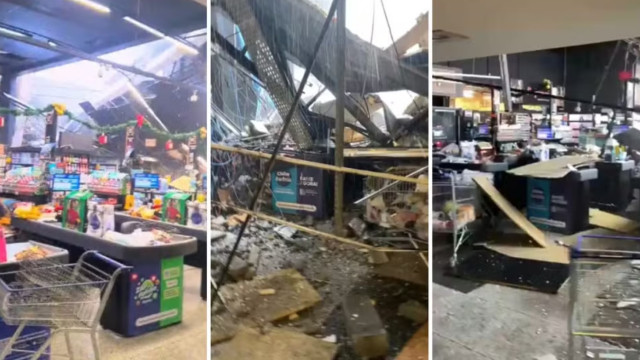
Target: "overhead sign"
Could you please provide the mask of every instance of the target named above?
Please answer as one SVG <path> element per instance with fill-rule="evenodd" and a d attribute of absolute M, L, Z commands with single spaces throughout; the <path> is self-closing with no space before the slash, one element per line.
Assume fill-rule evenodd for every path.
<path fill-rule="evenodd" d="M 52 191 L 75 191 L 79 190 L 80 186 L 80 174 L 55 174 L 53 177 Z"/>
<path fill-rule="evenodd" d="M 143 173 L 138 173 L 134 175 L 133 179 L 134 183 L 134 189 L 159 189 L 159 174 Z"/>

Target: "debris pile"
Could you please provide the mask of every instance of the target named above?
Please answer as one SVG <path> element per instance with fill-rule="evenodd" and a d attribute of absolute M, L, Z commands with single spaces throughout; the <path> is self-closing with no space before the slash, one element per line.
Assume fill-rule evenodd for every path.
<path fill-rule="evenodd" d="M 219 289 L 225 305 L 218 301 L 212 310 L 212 345 L 216 358 L 227 359 L 237 358 L 272 359 L 258 356 L 263 343 L 272 343 L 268 357 L 278 353 L 278 359 L 299 359 L 302 355 L 296 352 L 302 344 L 311 351 L 301 358 L 323 360 L 339 359 L 344 360 L 361 359 L 364 353 L 373 356 L 372 351 L 392 360 L 420 327 L 420 307 L 414 304 L 427 304 L 426 292 L 427 267 L 416 253 L 400 254 L 368 251 L 307 235 L 295 229 L 254 219 L 249 224 L 231 266 L 228 282 Z M 237 215 L 215 217 L 214 226 L 226 232 L 224 237 L 214 241 L 212 245 L 212 277 L 217 279 L 235 241 L 237 231 L 244 218 Z M 329 222 L 317 222 L 314 226 L 320 231 L 329 232 L 333 230 Z M 367 298 L 368 304 L 361 304 L 362 309 L 349 301 L 354 298 Z M 401 304 L 408 302 L 414 306 L 400 311 Z M 368 332 L 375 321 L 378 332 Z M 363 346 L 371 342 L 377 346 Z"/>

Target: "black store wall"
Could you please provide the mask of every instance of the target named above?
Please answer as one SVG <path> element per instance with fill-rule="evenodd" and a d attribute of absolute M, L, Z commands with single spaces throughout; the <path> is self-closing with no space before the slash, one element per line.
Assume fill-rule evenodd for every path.
<path fill-rule="evenodd" d="M 523 80 L 525 87 L 539 84 L 546 78 L 556 85 L 561 85 L 565 87 L 567 97 L 590 101 L 604 72 L 606 66 L 616 46 L 616 41 L 581 46 L 528 52 L 508 55 L 509 70 L 512 78 Z M 597 101 L 614 105 L 621 104 L 623 89 L 617 74 L 624 69 L 625 46 L 621 46 L 618 50 L 608 74 L 598 95 Z M 501 75 L 497 56 L 440 63 L 444 66 L 459 68 L 465 73 L 470 73 L 488 75 Z M 573 111 L 575 104 L 567 103 L 567 111 Z M 481 79 L 473 79 L 478 82 L 488 81 Z M 587 110 L 583 105 L 583 111 Z"/>

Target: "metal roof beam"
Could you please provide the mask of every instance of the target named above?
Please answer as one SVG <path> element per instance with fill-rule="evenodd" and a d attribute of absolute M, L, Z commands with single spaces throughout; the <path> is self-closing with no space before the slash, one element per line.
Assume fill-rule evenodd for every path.
<path fill-rule="evenodd" d="M 0 37 L 2 37 L 27 44 L 63 54 L 76 58 L 82 59 L 109 66 L 133 74 L 142 76 L 166 83 L 178 86 L 183 87 L 206 91 L 206 86 L 201 86 L 183 83 L 166 77 L 156 75 L 156 74 L 142 70 L 133 66 L 125 65 L 100 58 L 94 55 L 83 52 L 78 50 L 63 46 L 52 46 L 45 42 L 37 40 L 24 36 L 20 36 L 7 33 L 0 33 Z"/>

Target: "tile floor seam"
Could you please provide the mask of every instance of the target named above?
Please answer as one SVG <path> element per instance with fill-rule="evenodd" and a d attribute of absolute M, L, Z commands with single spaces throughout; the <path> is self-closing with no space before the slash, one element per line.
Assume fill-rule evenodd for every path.
<path fill-rule="evenodd" d="M 470 352 L 478 354 L 485 357 L 486 359 L 491 360 L 499 360 L 489 355 L 476 350 L 463 343 L 459 341 L 442 334 L 434 330 L 433 334 L 442 338 L 458 345 L 464 348 Z M 434 348 L 435 350 L 435 344 L 433 344 Z M 438 359 L 433 359 L 436 360 Z"/>

